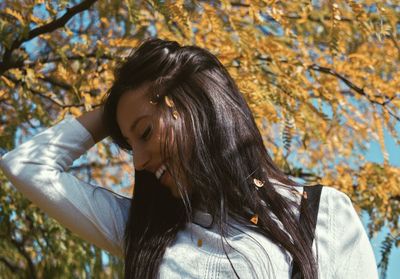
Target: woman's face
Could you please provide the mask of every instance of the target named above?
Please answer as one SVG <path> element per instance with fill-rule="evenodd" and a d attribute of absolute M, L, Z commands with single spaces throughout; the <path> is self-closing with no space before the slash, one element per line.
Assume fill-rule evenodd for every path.
<path fill-rule="evenodd" d="M 147 91 L 150 83 L 146 82 L 137 89 L 125 92 L 121 97 L 117 105 L 117 121 L 121 131 L 126 141 L 131 146 L 134 155 L 133 157 L 135 170 L 146 170 L 155 174 L 156 172 L 164 162 L 161 157 L 160 143 L 161 135 L 161 130 L 163 127 L 163 123 L 161 119 L 157 119 L 157 106 L 150 104 L 150 95 Z M 179 198 L 177 188 L 169 172 L 165 171 L 160 180 L 161 183 L 167 186 L 175 197 Z"/>

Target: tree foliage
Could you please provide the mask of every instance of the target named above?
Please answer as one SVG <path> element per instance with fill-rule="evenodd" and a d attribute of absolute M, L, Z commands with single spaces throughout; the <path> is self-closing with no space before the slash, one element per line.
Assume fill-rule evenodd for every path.
<path fill-rule="evenodd" d="M 391 156 L 386 149 L 385 134 L 393 138 L 399 146 L 400 94 L 399 62 L 400 58 L 399 29 L 400 7 L 397 1 L 342 0 L 336 1 L 277 1 L 273 0 L 231 1 L 199 1 L 85 0 L 81 1 L 3 0 L 0 4 L 0 91 L 1 125 L 0 150 L 3 154 L 41 130 L 62 120 L 67 113 L 76 116 L 97 107 L 113 80 L 112 71 L 117 63 L 123 61 L 128 52 L 143 39 L 152 36 L 205 47 L 215 54 L 229 70 L 249 103 L 267 147 L 277 164 L 289 174 L 309 182 L 318 182 L 342 190 L 350 196 L 358 211 L 365 210 L 370 216 L 369 233 L 372 238 L 385 224 L 391 231 L 382 245 L 382 261 L 379 266 L 385 274 L 391 246 L 400 246 L 399 214 L 400 210 L 400 168 L 390 163 Z M 122 260 L 111 256 L 107 271 L 103 265 L 99 249 L 81 240 L 39 210 L 16 191 L 4 176 L 0 175 L 1 184 L 0 191 L 0 273 L 12 278 L 17 273 L 29 278 L 66 277 L 82 277 L 88 274 L 97 278 L 121 277 Z M 81 164 L 72 168 L 73 174 L 99 185 L 131 195 L 133 190 L 132 177 L 125 175 L 132 172 L 126 154 L 116 153 L 109 141 L 105 140 L 88 152 Z M 365 154 L 369 149 L 371 141 L 379 142 L 383 156 L 383 162 L 366 161 Z M 128 179 L 129 183 L 121 188 L 115 188 Z"/>

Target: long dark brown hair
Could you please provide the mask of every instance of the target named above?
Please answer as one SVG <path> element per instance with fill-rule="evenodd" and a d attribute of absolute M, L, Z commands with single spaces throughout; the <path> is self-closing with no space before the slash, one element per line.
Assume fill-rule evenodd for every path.
<path fill-rule="evenodd" d="M 272 178 L 292 188 L 301 185 L 292 180 L 276 166 L 268 153 L 249 107 L 231 76 L 218 59 L 208 50 L 195 46 L 182 46 L 174 41 L 150 38 L 142 42 L 115 71 L 115 81 L 106 96 L 104 104 L 104 122 L 112 139 L 121 149 L 134 152 L 122 136 L 116 118 L 116 109 L 119 98 L 129 90 L 137 88 L 145 82 L 150 82 L 149 96 L 157 106 L 157 112 L 168 128 L 163 133 L 162 155 L 176 183 L 181 198 L 175 198 L 167 188 L 161 185 L 153 173 L 144 170 L 135 172 L 135 187 L 125 233 L 125 278 L 157 278 L 160 265 L 166 249 L 175 239 L 178 231 L 184 229 L 187 222 L 192 222 L 193 208 L 199 208 L 210 213 L 221 237 L 226 240 L 230 217 L 244 226 L 263 235 L 288 252 L 293 260 L 299 265 L 302 278 L 317 278 L 317 264 L 311 248 L 307 244 L 306 239 L 311 237 L 298 223 L 293 208 L 298 207 L 296 202 L 278 192 L 269 180 Z M 170 107 L 161 101 L 166 94 L 173 100 L 174 108 L 179 113 L 179 119 L 174 118 Z M 264 186 L 259 188 L 254 185 L 254 178 L 264 182 Z M 254 214 L 258 214 L 258 224 L 253 224 L 250 220 Z M 171 146 L 166 143 L 173 139 Z M 233 270 L 237 274 L 231 262 Z"/>

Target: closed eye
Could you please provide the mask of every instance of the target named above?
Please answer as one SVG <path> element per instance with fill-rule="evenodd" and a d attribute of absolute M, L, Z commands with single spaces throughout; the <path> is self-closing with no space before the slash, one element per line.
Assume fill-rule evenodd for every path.
<path fill-rule="evenodd" d="M 148 139 L 149 135 L 152 130 L 152 127 L 150 126 L 148 127 L 147 127 L 145 131 L 141 137 L 142 140 L 144 140 Z M 123 138 L 126 142 L 129 147 L 129 139 L 127 137 L 123 137 Z"/>
<path fill-rule="evenodd" d="M 151 126 L 149 126 L 145 131 L 141 138 L 144 140 L 146 140 L 148 137 L 151 131 Z"/>

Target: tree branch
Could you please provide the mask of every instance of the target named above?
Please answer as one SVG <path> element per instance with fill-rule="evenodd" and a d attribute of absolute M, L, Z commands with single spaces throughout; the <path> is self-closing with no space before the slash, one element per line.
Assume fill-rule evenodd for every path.
<path fill-rule="evenodd" d="M 84 105 L 83 103 L 75 104 L 63 104 L 59 101 L 52 98 L 48 96 L 42 92 L 33 88 L 29 87 L 27 89 L 32 92 L 32 93 L 48 100 L 55 104 L 59 107 L 61 108 L 76 107 L 83 107 Z M 20 81 L 9 75 L 7 75 L 7 78 L 15 83 L 21 85 L 22 83 L 22 81 Z M 100 105 L 93 105 L 93 108 L 98 106 Z"/>
<path fill-rule="evenodd" d="M 35 279 L 36 278 L 37 278 L 36 268 L 30 256 L 27 252 L 24 247 L 24 242 L 18 242 L 18 241 L 11 237 L 10 240 L 10 241 L 17 249 L 26 260 L 27 261 L 30 274 L 31 278 Z"/>
<path fill-rule="evenodd" d="M 395 200 L 400 202 L 400 195 L 396 195 L 398 196 L 393 196 L 388 199 L 390 200 Z"/>
<path fill-rule="evenodd" d="M 322 67 L 318 65 L 314 64 L 313 64 L 309 66 L 308 65 L 308 69 L 312 70 L 329 74 L 338 78 L 346 84 L 346 85 L 357 93 L 367 98 L 369 102 L 380 105 L 381 106 L 392 116 L 398 121 L 400 121 L 400 116 L 395 115 L 392 111 L 387 108 L 386 105 L 392 101 L 396 96 L 390 98 L 386 96 L 384 97 L 388 100 L 382 103 L 372 99 L 370 97 L 365 91 L 364 88 L 361 88 L 357 86 L 349 80 L 342 75 L 338 73 L 334 70 L 326 67 Z"/>
<path fill-rule="evenodd" d="M 46 76 L 44 77 L 39 79 L 44 81 L 61 88 L 67 90 L 71 90 L 74 88 L 71 85 L 65 82 L 55 78 L 51 76 Z"/>
<path fill-rule="evenodd" d="M 233 6 L 240 7 L 244 7 L 249 8 L 250 6 L 250 4 L 246 4 L 238 2 L 230 2 L 230 5 Z"/>
<path fill-rule="evenodd" d="M 92 162 L 87 164 L 83 164 L 76 166 L 70 167 L 69 170 L 71 170 L 78 171 L 83 169 L 84 170 L 95 168 L 113 167 L 114 166 L 130 164 L 128 162 L 124 161 L 117 161 L 115 162 L 109 162 L 105 164 L 98 163 L 96 162 Z"/>
<path fill-rule="evenodd" d="M 390 34 L 390 38 L 398 52 L 398 58 L 400 61 L 400 47 L 392 31 Z"/>
<path fill-rule="evenodd" d="M 43 34 L 52 32 L 57 29 L 63 27 L 73 16 L 86 10 L 90 8 L 97 0 L 86 0 L 71 8 L 67 8 L 67 12 L 59 18 L 49 23 L 36 28 L 30 31 L 26 37 L 15 40 L 12 44 L 10 48 L 5 51 L 3 57 L 3 61 L 0 62 L 0 76 L 9 69 L 13 68 L 14 66 L 11 59 L 13 51 L 20 47 L 23 43 Z"/>
<path fill-rule="evenodd" d="M 118 57 L 113 57 L 112 55 L 108 54 L 104 54 L 98 57 L 95 53 L 90 53 L 88 54 L 83 55 L 85 56 L 78 55 L 74 55 L 68 56 L 67 55 L 66 60 L 82 60 L 86 58 L 94 58 L 107 60 L 111 60 L 118 59 Z M 62 61 L 62 57 L 54 57 L 52 58 L 39 58 L 38 60 L 25 63 L 23 64 L 26 66 L 31 67 L 39 63 L 43 64 L 50 63 L 58 62 Z"/>
<path fill-rule="evenodd" d="M 17 273 L 17 272 L 22 270 L 17 264 L 13 263 L 8 259 L 2 256 L 0 256 L 0 262 L 3 262 L 5 266 L 9 268 L 10 269 L 12 273 Z"/>

